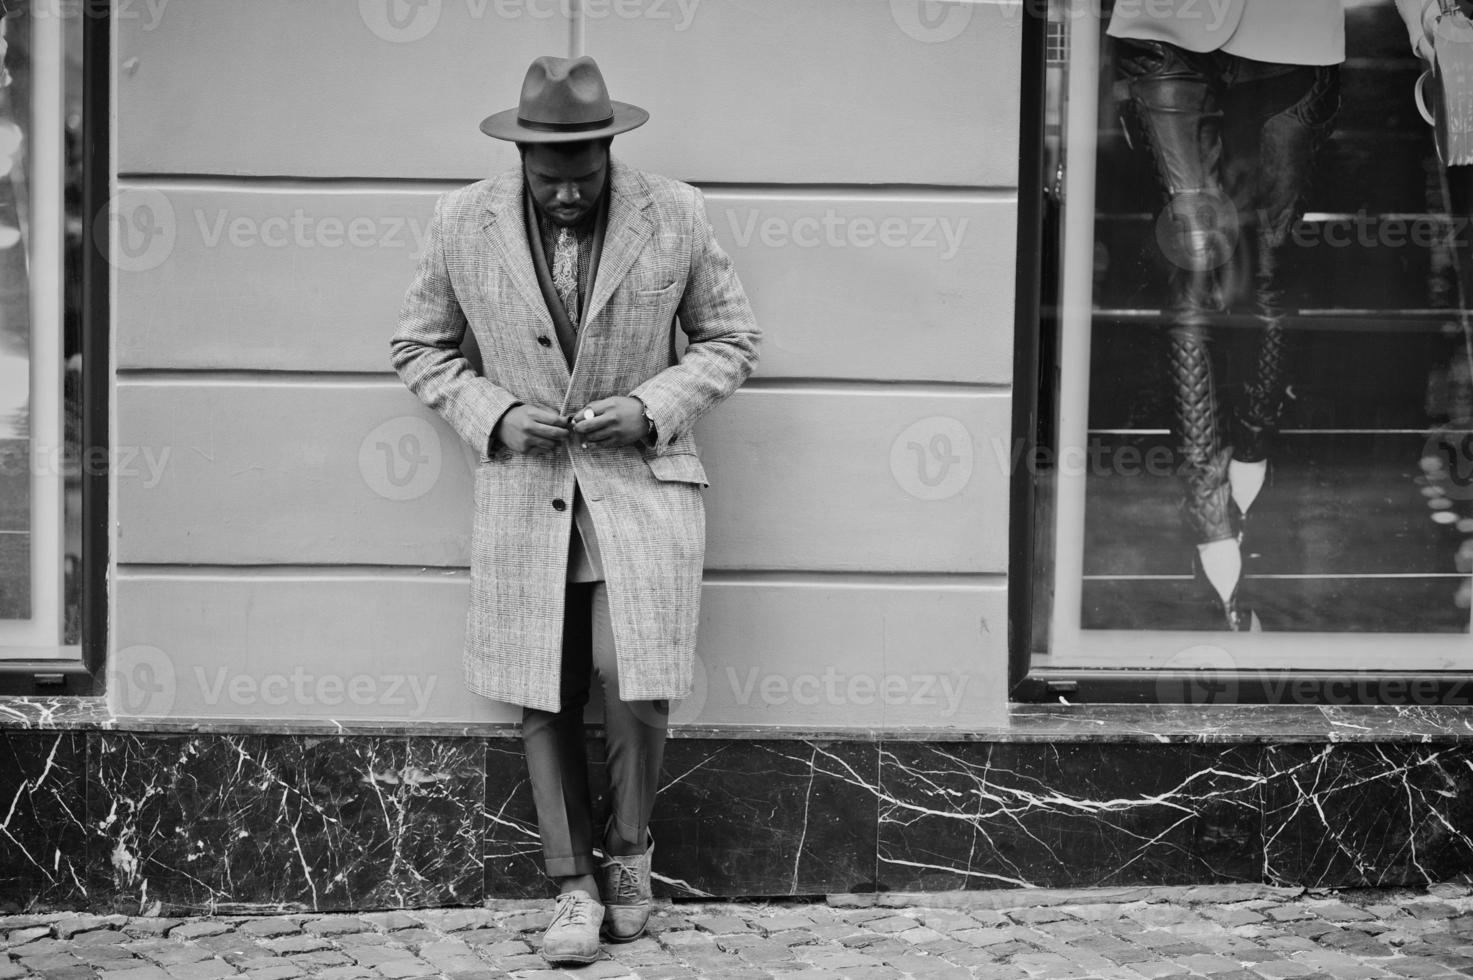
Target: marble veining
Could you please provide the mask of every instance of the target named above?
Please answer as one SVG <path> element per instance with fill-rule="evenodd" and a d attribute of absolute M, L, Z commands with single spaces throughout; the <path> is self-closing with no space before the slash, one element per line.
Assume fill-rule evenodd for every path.
<path fill-rule="evenodd" d="M 1427 884 L 1473 872 L 1473 747 L 1467 710 L 1452 708 L 1122 706 L 1110 710 L 1035 705 L 1014 709 L 1014 737 L 921 737 L 927 733 L 772 733 L 678 730 L 667 744 L 663 785 L 655 820 L 657 890 L 665 896 L 806 895 L 839 892 L 1246 882 L 1323 887 Z M 135 731 L 66 721 L 63 699 L 7 699 L 0 729 L 0 905 L 11 909 L 82 908 L 139 912 L 389 908 L 549 895 L 520 739 L 369 730 L 243 731 Z M 606 796 L 597 729 L 590 729 L 591 778 L 597 808 Z"/>
<path fill-rule="evenodd" d="M 1195 746 L 1066 745 L 1040 751 L 1018 745 L 887 745 L 881 749 L 880 865 L 883 884 L 902 890 L 1010 886 L 1074 887 L 1124 884 L 1259 881 L 1282 885 L 1328 886 L 1429 884 L 1473 869 L 1473 752 L 1465 744 L 1368 744 L 1356 742 L 1267 746 Z"/>
<path fill-rule="evenodd" d="M 851 776 L 857 769 L 874 768 L 872 745 L 838 745 L 804 741 L 671 741 L 666 744 L 663 781 L 652 826 L 656 846 L 651 877 L 659 894 L 691 897 L 730 894 L 790 895 L 865 890 L 873 886 L 875 849 L 874 800 Z M 488 750 L 487 891 L 500 897 L 531 897 L 552 894 L 543 873 L 534 806 L 519 742 Z M 589 744 L 591 789 L 595 814 L 607 811 L 607 785 L 597 740 Z"/>
<path fill-rule="evenodd" d="M 1264 818 L 1267 834 L 1262 875 L 1265 881 L 1316 886 L 1423 884 L 1445 879 L 1453 872 L 1473 872 L 1473 750 L 1468 745 L 1391 744 L 1373 745 L 1275 746 L 1264 751 L 1266 782 Z"/>
<path fill-rule="evenodd" d="M 884 884 L 901 890 L 1004 886 L 1021 887 L 1071 885 L 1086 879 L 1102 885 L 1251 880 L 1256 870 L 1250 855 L 1258 849 L 1257 802 L 1262 782 L 1254 747 L 1233 747 L 1221 752 L 1173 745 L 885 746 L 881 752 L 880 859 Z"/>
<path fill-rule="evenodd" d="M 86 825 L 81 787 L 86 761 L 85 736 L 73 731 L 52 731 L 41 733 L 4 732 L 0 737 L 0 908 L 11 910 L 39 907 L 79 908 L 89 898 Z"/>
<path fill-rule="evenodd" d="M 0 698 L 0 729 L 94 729 L 110 727 L 115 723 L 103 697 L 33 697 L 7 696 Z"/>
<path fill-rule="evenodd" d="M 111 733 L 97 737 L 88 774 L 89 845 L 102 889 L 120 911 L 157 912 L 180 908 L 215 911 L 266 906 L 319 910 L 476 902 L 484 896 L 481 857 L 484 787 L 483 746 L 475 740 L 439 739 L 237 736 L 153 736 Z"/>
<path fill-rule="evenodd" d="M 811 740 L 854 742 L 1053 742 L 1057 741 L 1231 743 L 1435 741 L 1473 740 L 1473 706 L 1446 704 L 1398 706 L 1329 705 L 1283 705 L 1013 704 L 1006 725 L 994 728 L 878 730 L 873 729 L 797 730 L 761 725 L 720 727 L 676 726 L 670 740 Z M 299 719 L 269 718 L 133 718 L 112 716 L 103 698 L 0 696 L 0 728 L 114 730 L 142 733 L 262 735 L 425 736 L 440 738 L 516 738 L 519 726 L 507 722 Z"/>

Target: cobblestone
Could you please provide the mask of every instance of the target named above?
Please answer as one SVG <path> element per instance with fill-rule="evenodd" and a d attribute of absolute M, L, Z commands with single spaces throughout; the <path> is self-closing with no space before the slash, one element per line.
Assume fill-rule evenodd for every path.
<path fill-rule="evenodd" d="M 909 896 L 841 896 L 828 903 L 658 903 L 648 936 L 629 944 L 606 946 L 603 958 L 583 968 L 553 969 L 536 953 L 541 930 L 550 916 L 545 902 L 496 902 L 482 908 L 369 911 L 356 914 L 207 916 L 184 919 L 65 914 L 0 916 L 0 980 L 418 980 L 983 980 L 1460 980 L 1473 975 L 1473 894 L 1464 886 L 1442 885 L 1434 893 L 1375 891 L 1234 902 L 1228 887 L 1201 892 L 1219 899 L 1113 903 L 1080 891 L 1077 903 L 1030 904 L 1029 893 L 973 893 L 978 907 L 967 907 L 967 895 Z"/>

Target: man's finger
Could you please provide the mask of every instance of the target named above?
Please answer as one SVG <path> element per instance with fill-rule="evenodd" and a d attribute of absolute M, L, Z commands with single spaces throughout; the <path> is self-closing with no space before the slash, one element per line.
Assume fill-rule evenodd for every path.
<path fill-rule="evenodd" d="M 596 416 L 593 420 L 581 420 L 573 427 L 576 433 L 587 436 L 602 432 L 612 427 L 618 427 L 618 418 L 611 413 Z"/>
<path fill-rule="evenodd" d="M 630 441 L 618 426 L 611 426 L 587 435 L 582 439 L 586 444 L 601 445 L 613 444 L 622 445 Z"/>
<path fill-rule="evenodd" d="M 555 411 L 537 406 L 527 406 L 527 415 L 530 421 L 560 428 L 566 428 L 567 424 L 566 420 Z"/>

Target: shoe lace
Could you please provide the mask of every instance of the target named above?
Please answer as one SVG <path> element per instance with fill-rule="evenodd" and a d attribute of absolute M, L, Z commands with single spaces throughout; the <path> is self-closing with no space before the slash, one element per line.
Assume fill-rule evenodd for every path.
<path fill-rule="evenodd" d="M 565 921 L 573 925 L 586 925 L 592 922 L 594 904 L 591 898 L 578 894 L 568 893 L 558 897 L 553 923 Z"/>
<path fill-rule="evenodd" d="M 611 871 L 609 884 L 614 898 L 636 900 L 640 899 L 640 879 L 637 870 L 627 863 L 611 858 L 609 864 Z"/>

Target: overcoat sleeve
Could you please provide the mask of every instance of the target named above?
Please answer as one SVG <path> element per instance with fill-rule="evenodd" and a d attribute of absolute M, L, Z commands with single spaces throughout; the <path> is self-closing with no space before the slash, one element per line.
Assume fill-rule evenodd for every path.
<path fill-rule="evenodd" d="M 691 262 L 686 287 L 676 313 L 689 343 L 678 364 L 668 367 L 629 392 L 644 403 L 655 427 L 658 448 L 663 448 L 693 425 L 710 408 L 733 393 L 743 383 L 756 366 L 761 335 L 747 297 L 730 260 L 715 239 L 700 191 L 692 189 L 695 198 L 691 213 Z"/>
<path fill-rule="evenodd" d="M 448 274 L 445 252 L 447 233 L 443 196 L 437 201 L 414 278 L 401 305 L 397 329 L 391 340 L 391 363 L 403 382 L 421 401 L 444 418 L 465 441 L 484 454 L 488 451 L 489 437 L 503 414 L 519 401 L 512 393 L 476 372 L 460 349 L 468 325 Z"/>

